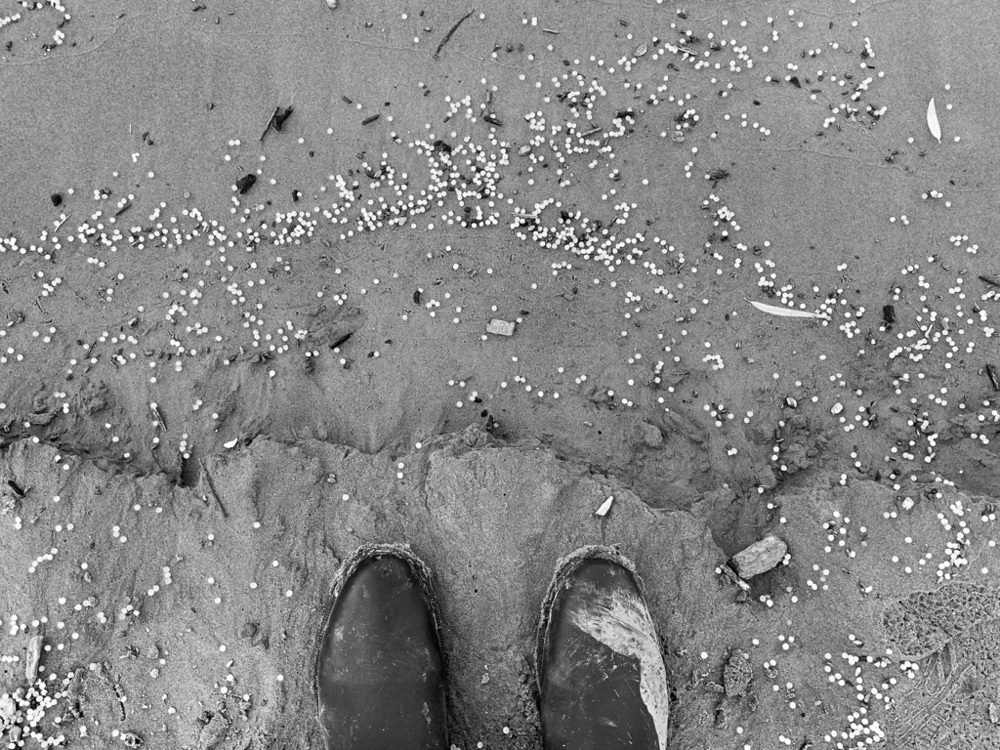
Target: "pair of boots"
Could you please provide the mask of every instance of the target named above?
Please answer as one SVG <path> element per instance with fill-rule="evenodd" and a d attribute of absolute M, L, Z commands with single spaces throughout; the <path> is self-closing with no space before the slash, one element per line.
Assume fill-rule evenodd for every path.
<path fill-rule="evenodd" d="M 327 750 L 448 750 L 446 703 L 437 608 L 428 567 L 403 544 L 372 544 L 359 547 L 341 566 L 334 580 L 333 602 L 322 628 L 314 677 L 319 720 Z M 623 748 L 666 750 L 669 692 L 660 645 L 634 565 L 613 547 L 588 545 L 559 560 L 543 604 L 533 656 L 545 750 L 616 750 Z"/>

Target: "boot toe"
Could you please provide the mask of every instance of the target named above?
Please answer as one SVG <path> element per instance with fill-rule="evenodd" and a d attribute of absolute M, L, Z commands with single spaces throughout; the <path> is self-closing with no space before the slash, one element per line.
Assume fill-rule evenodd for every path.
<path fill-rule="evenodd" d="M 572 750 L 623 747 L 665 750 L 669 708 L 669 690 L 658 637 L 638 583 L 630 571 L 609 556 L 583 557 L 564 563 L 552 581 L 543 616 L 538 672 L 542 727 L 546 750 L 567 748 Z"/>
<path fill-rule="evenodd" d="M 442 658 L 430 593 L 406 560 L 396 554 L 371 554 L 345 563 L 353 563 L 353 569 L 344 580 L 324 628 L 316 668 L 318 715 L 328 750 L 435 749 L 447 747 L 444 737 L 446 724 Z"/>

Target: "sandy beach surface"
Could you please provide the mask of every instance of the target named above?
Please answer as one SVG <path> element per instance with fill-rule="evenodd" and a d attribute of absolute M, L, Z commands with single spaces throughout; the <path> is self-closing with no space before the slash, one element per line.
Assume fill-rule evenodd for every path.
<path fill-rule="evenodd" d="M 363 542 L 406 542 L 431 567 L 443 617 L 452 748 L 541 748 L 531 651 L 544 591 L 558 558 L 585 544 L 618 544 L 644 580 L 673 690 L 669 748 L 996 748 L 1000 742 L 1000 557 L 995 505 L 1000 472 L 997 213 L 993 38 L 1000 10 L 990 3 L 818 0 L 806 3 L 513 2 L 493 5 L 400 2 L 64 2 L 0 4 L 0 742 L 3 747 L 321 748 L 310 670 L 337 566 Z M 777 565 L 740 579 L 734 554 L 771 535 L 787 546 Z"/>

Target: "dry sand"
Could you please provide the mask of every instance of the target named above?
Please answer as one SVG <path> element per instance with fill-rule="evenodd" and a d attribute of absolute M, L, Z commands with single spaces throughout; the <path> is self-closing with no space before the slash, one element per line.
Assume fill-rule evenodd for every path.
<path fill-rule="evenodd" d="M 540 746 L 529 656 L 543 590 L 558 557 L 585 543 L 618 543 L 645 579 L 675 693 L 670 748 L 880 747 L 995 748 L 1000 728 L 1000 606 L 994 501 L 998 481 L 995 317 L 1000 281 L 995 245 L 994 61 L 987 56 L 1000 11 L 986 3 L 815 2 L 791 12 L 785 4 L 521 3 L 477 9 L 434 54 L 469 5 L 190 2 L 117 2 L 30 10 L 0 29 L 0 250 L 0 727 L 29 748 L 53 738 L 70 747 L 318 748 L 309 676 L 333 571 L 361 542 L 407 542 L 432 567 L 445 618 L 452 744 L 460 749 Z M 742 591 L 719 566 L 769 532 L 788 543 L 787 559 Z M 35 689 L 13 704 L 1 697 L 22 686 L 31 635 L 45 643 Z M 750 306 L 749 300 L 819 313 L 819 320 L 778 317 Z M 294 108 L 281 130 L 259 138 L 276 106 Z M 924 113 L 935 96 L 943 142 L 930 136 Z M 492 317 L 517 322 L 512 337 L 485 334 Z M 248 172 L 258 180 L 242 197 L 233 187 Z M 593 514 L 612 495 L 608 516 Z"/>

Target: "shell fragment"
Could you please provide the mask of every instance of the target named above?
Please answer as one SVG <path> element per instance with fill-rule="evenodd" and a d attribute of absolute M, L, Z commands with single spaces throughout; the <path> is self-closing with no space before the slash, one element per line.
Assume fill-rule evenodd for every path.
<path fill-rule="evenodd" d="M 606 516 L 609 511 L 614 500 L 614 496 L 609 496 L 600 506 L 595 513 L 596 516 L 602 517 Z"/>
<path fill-rule="evenodd" d="M 27 654 L 25 666 L 25 676 L 28 681 L 33 683 L 37 677 L 40 655 L 43 644 L 43 636 L 39 635 L 33 635 L 29 640 L 27 648 Z"/>
<path fill-rule="evenodd" d="M 749 301 L 753 306 L 759 310 L 776 316 L 802 318 L 821 318 L 822 316 L 818 313 L 792 309 L 787 307 L 771 305 L 755 301 Z"/>
<path fill-rule="evenodd" d="M 928 127 L 933 137 L 936 138 L 940 144 L 942 140 L 942 134 L 936 111 L 935 101 L 933 97 L 930 100 L 927 110 L 927 121 Z"/>

